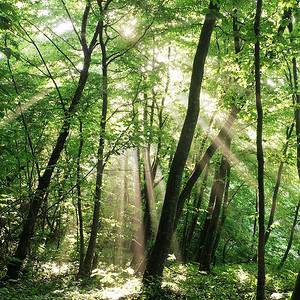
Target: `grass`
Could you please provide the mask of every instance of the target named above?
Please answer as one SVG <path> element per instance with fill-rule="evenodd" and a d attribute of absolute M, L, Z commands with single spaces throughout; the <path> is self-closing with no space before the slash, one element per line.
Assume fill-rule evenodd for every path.
<path fill-rule="evenodd" d="M 202 273 L 198 273 L 198 266 L 194 264 L 184 265 L 174 262 L 170 262 L 165 269 L 163 281 L 163 288 L 154 295 L 151 292 L 146 295 L 141 293 L 141 279 L 134 276 L 134 272 L 131 268 L 123 269 L 117 268 L 113 266 L 107 266 L 94 270 L 92 275 L 89 281 L 76 280 L 74 275 L 70 275 L 67 271 L 63 274 L 52 274 L 50 268 L 40 268 L 39 271 L 23 276 L 20 280 L 7 283 L 1 283 L 0 294 L 0 299 L 91 299 L 141 299 L 215 299 L 219 300 L 226 299 L 255 299 L 256 279 L 256 265 L 253 263 L 229 265 L 221 265 L 214 267 L 210 274 Z M 268 265 L 266 277 L 266 299 L 289 299 L 296 279 L 296 271 L 285 269 L 278 271 Z"/>

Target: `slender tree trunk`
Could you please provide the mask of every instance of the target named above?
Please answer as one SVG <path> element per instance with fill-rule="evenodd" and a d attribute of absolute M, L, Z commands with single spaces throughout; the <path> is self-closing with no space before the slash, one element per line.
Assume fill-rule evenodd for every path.
<path fill-rule="evenodd" d="M 183 230 L 182 234 L 181 249 L 181 253 L 185 253 L 186 252 L 187 242 L 187 236 L 189 220 L 190 210 L 192 209 L 192 205 L 190 199 L 189 200 L 187 203 L 187 207 L 185 217 Z M 184 256 L 184 260 L 185 262 L 185 258 Z"/>
<path fill-rule="evenodd" d="M 133 222 L 134 230 L 133 237 L 131 245 L 131 250 L 133 253 L 133 257 L 131 262 L 131 266 L 137 269 L 137 273 L 143 274 L 145 267 L 144 255 L 145 253 L 145 239 L 144 235 L 145 233 L 142 215 L 142 205 L 141 186 L 140 182 L 139 161 L 139 154 L 137 148 L 133 154 L 134 162 L 133 166 L 134 188 L 134 204 L 133 202 L 134 209 Z"/>
<path fill-rule="evenodd" d="M 213 211 L 215 204 L 216 198 L 216 194 L 218 185 L 219 171 L 216 165 L 216 168 L 213 182 L 212 186 L 208 205 L 207 209 L 204 223 L 200 234 L 198 247 L 197 254 L 197 262 L 199 262 L 200 263 L 202 251 L 204 246 L 204 244 L 207 234 L 210 223 L 212 217 Z"/>
<path fill-rule="evenodd" d="M 80 163 L 83 145 L 83 141 L 82 130 L 83 124 L 81 120 L 80 121 L 79 127 L 80 132 L 80 136 L 79 147 L 77 157 L 77 168 L 76 172 L 77 172 L 76 176 L 77 184 L 77 204 L 78 214 L 79 234 L 79 273 L 83 272 L 82 271 L 84 259 L 84 241 L 83 222 L 82 205 L 81 184 L 81 178 Z"/>
<path fill-rule="evenodd" d="M 222 203 L 223 196 L 225 183 L 226 171 L 226 160 L 223 156 L 220 166 L 220 170 L 217 173 L 217 181 L 215 195 L 215 202 L 210 222 L 206 233 L 204 242 L 199 261 L 200 265 L 199 268 L 200 270 L 209 271 L 212 258 L 212 251 L 216 234 L 216 231 Z"/>
<path fill-rule="evenodd" d="M 147 261 L 146 268 L 143 279 L 143 284 L 146 286 L 153 284 L 158 288 L 161 283 L 161 279 L 165 261 L 167 257 L 171 243 L 175 222 L 175 218 L 184 167 L 188 156 L 199 114 L 199 102 L 202 79 L 203 79 L 205 61 L 208 51 L 211 37 L 216 19 L 215 11 L 219 10 L 218 6 L 211 2 L 209 7 L 211 11 L 205 18 L 196 53 L 194 60 L 190 89 L 187 113 L 182 130 L 177 148 L 174 156 L 169 174 L 166 190 L 165 198 L 160 221 L 158 232 L 155 243 L 151 251 Z"/>
<path fill-rule="evenodd" d="M 289 240 L 286 251 L 285 251 L 284 255 L 281 260 L 280 264 L 278 265 L 278 269 L 280 269 L 283 265 L 287 258 L 287 257 L 292 245 L 294 234 L 297 223 L 298 215 L 300 206 L 300 202 L 299 200 L 295 213 L 295 215 L 293 223 Z"/>
<path fill-rule="evenodd" d="M 100 28 L 99 37 L 102 55 L 102 110 L 100 127 L 101 129 L 100 133 L 98 149 L 97 158 L 97 165 L 96 184 L 94 198 L 94 204 L 93 217 L 89 242 L 84 261 L 82 272 L 79 276 L 89 276 L 91 272 L 93 256 L 94 256 L 98 230 L 99 228 L 100 206 L 101 200 L 103 176 L 104 166 L 105 168 L 104 159 L 105 133 L 106 129 L 106 125 L 108 102 L 108 88 L 107 86 L 108 82 L 107 63 L 106 44 L 104 40 L 104 29 L 103 18 L 100 22 Z M 101 11 L 102 16 L 103 15 L 104 11 Z"/>
<path fill-rule="evenodd" d="M 300 181 L 300 107 L 300 94 L 298 90 L 298 83 L 297 64 L 295 55 L 292 59 L 293 70 L 294 94 L 294 104 L 296 104 L 295 114 L 296 126 L 296 133 L 297 139 L 296 137 L 297 145 L 297 164 L 298 177 Z M 299 271 L 294 289 L 291 300 L 296 300 L 300 298 L 300 269 Z M 293 24 L 291 21 L 288 25 L 289 32 L 292 33 L 293 31 Z M 299 202 L 297 207 L 295 219 L 298 214 L 299 208 Z M 293 42 L 291 38 L 290 40 L 291 44 Z"/>
<path fill-rule="evenodd" d="M 225 264 L 226 250 L 229 243 L 232 239 L 232 237 L 229 238 L 225 241 L 222 253 L 222 263 Z"/>
<path fill-rule="evenodd" d="M 88 48 L 85 38 L 86 24 L 90 9 L 90 4 L 87 4 L 83 17 L 81 39 L 84 55 L 84 62 L 82 70 L 80 73 L 79 81 L 70 106 L 66 114 L 66 117 L 62 126 L 54 148 L 49 159 L 48 163 L 42 176 L 39 178 L 38 185 L 31 201 L 28 213 L 23 223 L 21 232 L 17 248 L 13 257 L 7 264 L 7 271 L 6 278 L 10 278 L 17 279 L 23 262 L 28 254 L 30 247 L 31 239 L 34 233 L 34 229 L 37 217 L 42 203 L 48 188 L 49 188 L 51 178 L 58 160 L 62 151 L 69 133 L 72 119 L 76 110 L 76 108 L 80 100 L 88 77 L 88 72 L 91 60 L 91 55 L 96 43 L 96 38 L 99 33 L 99 25 L 96 29 L 92 40 Z"/>
<path fill-rule="evenodd" d="M 262 142 L 263 124 L 263 113 L 261 99 L 260 69 L 260 44 L 259 40 L 260 32 L 260 20 L 262 8 L 262 0 L 258 0 L 257 4 L 255 22 L 254 27 L 254 31 L 257 38 L 255 45 L 255 93 L 257 113 L 257 136 L 256 140 L 257 148 L 258 176 L 259 213 L 258 252 L 258 271 L 257 292 L 256 296 L 257 300 L 261 300 L 265 299 L 265 232 L 265 207 L 264 184 L 264 158 Z"/>
<path fill-rule="evenodd" d="M 144 167 L 145 177 L 146 181 L 145 186 L 147 194 L 147 197 L 145 197 L 149 211 L 149 215 L 148 216 L 151 226 L 148 230 L 152 232 L 155 238 L 157 233 L 158 227 L 158 218 L 156 213 L 155 202 L 153 184 L 153 176 L 151 164 L 150 159 L 150 151 L 149 146 L 145 148 L 144 147 L 143 152 Z M 146 245 L 148 240 L 146 240 Z"/>
<path fill-rule="evenodd" d="M 265 244 L 267 243 L 272 227 L 273 222 L 276 208 L 277 198 L 281 181 L 281 178 L 284 162 L 285 161 L 281 161 L 279 167 L 277 175 L 277 179 L 273 194 L 271 211 L 270 214 L 269 221 L 267 227 L 267 229 L 265 235 Z M 289 130 L 289 128 L 287 128 L 286 144 L 285 142 L 283 153 L 283 157 L 285 157 L 287 152 L 289 141 L 290 138 L 293 130 L 294 124 L 294 122 Z"/>
<path fill-rule="evenodd" d="M 223 206 L 222 210 L 221 219 L 218 225 L 216 236 L 213 245 L 211 256 L 212 260 L 215 256 L 215 255 L 220 239 L 227 215 L 228 201 L 229 190 L 230 182 L 230 175 L 231 167 L 227 157 L 224 157 L 225 161 L 225 178 L 224 197 Z M 228 135 L 226 143 L 230 148 L 231 139 Z"/>
<path fill-rule="evenodd" d="M 154 163 L 155 170 L 152 168 L 150 156 L 150 150 L 151 136 L 149 133 L 149 127 L 151 128 L 153 121 L 155 94 L 152 89 L 152 101 L 151 108 L 149 116 L 149 123 L 148 120 L 148 95 L 144 92 L 144 107 L 143 122 L 144 126 L 143 130 L 144 140 L 144 148 L 142 152 L 143 161 L 144 165 L 144 176 L 145 182 L 143 192 L 143 196 L 145 208 L 144 219 L 144 226 L 145 232 L 144 236 L 145 240 L 145 245 L 147 245 L 154 239 L 155 239 L 158 228 L 158 223 L 156 214 L 153 183 L 154 185 L 154 172 L 156 173 L 156 167 Z"/>
<path fill-rule="evenodd" d="M 184 257 L 186 260 L 188 250 L 191 243 L 192 239 L 197 223 L 197 222 L 199 215 L 199 210 L 201 207 L 202 199 L 203 201 L 204 192 L 206 188 L 208 175 L 210 171 L 210 163 L 208 163 L 206 167 L 206 168 L 202 184 L 201 186 L 199 195 L 197 203 L 195 207 L 195 211 L 192 217 L 188 230 L 187 234 L 186 243 L 184 251 Z"/>

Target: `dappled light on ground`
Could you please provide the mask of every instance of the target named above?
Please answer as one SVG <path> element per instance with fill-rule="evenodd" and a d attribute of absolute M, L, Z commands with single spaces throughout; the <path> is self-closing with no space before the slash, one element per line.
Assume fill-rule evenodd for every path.
<path fill-rule="evenodd" d="M 68 275 L 68 272 L 63 275 L 57 276 L 44 273 L 44 278 L 40 275 L 25 277 L 11 285 L 9 283 L 3 284 L 0 290 L 0 299 L 21 299 L 17 297 L 22 294 L 23 299 L 96 299 L 100 300 L 133 299 L 147 299 L 141 292 L 141 278 L 134 275 L 134 270 L 130 268 L 121 269 L 112 265 L 108 266 L 102 265 L 99 268 L 94 270 L 89 280 L 81 280 L 75 279 L 74 275 Z M 219 300 L 226 299 L 255 299 L 256 283 L 256 263 L 229 265 L 222 265 L 214 267 L 210 274 L 200 273 L 198 264 L 181 264 L 174 260 L 174 256 L 170 256 L 164 271 L 163 284 L 162 290 L 156 296 L 155 300 L 176 299 L 196 299 L 194 300 L 209 299 Z M 266 283 L 267 299 L 289 299 L 293 288 L 293 284 L 297 274 L 287 269 L 281 270 L 280 274 L 273 269 L 269 269 L 267 273 L 269 279 Z M 56 266 L 52 266 L 52 272 L 56 272 Z M 51 264 L 49 262 L 47 269 L 49 272 Z"/>

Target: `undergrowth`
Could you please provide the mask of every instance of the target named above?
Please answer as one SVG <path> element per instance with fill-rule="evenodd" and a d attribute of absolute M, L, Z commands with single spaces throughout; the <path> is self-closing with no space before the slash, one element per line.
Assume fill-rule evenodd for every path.
<path fill-rule="evenodd" d="M 195 264 L 184 265 L 174 262 L 167 264 L 164 274 L 162 288 L 158 291 L 153 291 L 141 292 L 141 278 L 137 278 L 131 268 L 122 269 L 111 266 L 103 266 L 93 271 L 91 278 L 86 281 L 76 279 L 75 275 L 71 275 L 66 272 L 63 274 L 52 274 L 48 268 L 42 268 L 34 273 L 23 275 L 18 281 L 2 282 L 0 290 L 0 299 L 92 299 L 138 299 L 142 300 L 151 299 L 214 299 L 218 300 L 227 299 L 255 299 L 256 279 L 256 264 L 252 263 L 245 264 L 221 265 L 214 267 L 210 273 L 198 272 L 198 266 Z M 267 265 L 266 284 L 266 299 L 289 299 L 296 279 L 296 270 L 283 269 L 279 271 Z"/>

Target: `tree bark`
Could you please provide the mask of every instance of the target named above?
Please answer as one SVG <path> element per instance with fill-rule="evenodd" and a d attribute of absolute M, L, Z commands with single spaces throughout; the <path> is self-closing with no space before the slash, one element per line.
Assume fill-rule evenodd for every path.
<path fill-rule="evenodd" d="M 133 253 L 133 257 L 131 262 L 131 266 L 137 269 L 137 273 L 141 274 L 144 272 L 145 268 L 144 256 L 145 252 L 145 233 L 142 215 L 142 205 L 141 186 L 140 182 L 139 161 L 139 154 L 137 148 L 133 153 L 134 165 L 133 163 L 134 191 L 134 197 L 133 202 L 134 209 L 133 222 L 134 230 L 133 237 L 131 245 L 131 250 Z"/>
<path fill-rule="evenodd" d="M 225 177 L 224 198 L 221 219 L 218 225 L 216 236 L 213 245 L 211 256 L 212 260 L 215 256 L 215 255 L 221 236 L 226 219 L 227 215 L 227 209 L 229 205 L 228 200 L 229 193 L 230 179 L 230 174 L 231 168 L 230 163 L 227 157 L 224 157 L 225 161 L 225 173 L 226 177 Z M 230 147 L 231 141 L 230 137 L 227 137 L 227 141 L 226 142 L 228 146 L 229 147 Z"/>
<path fill-rule="evenodd" d="M 294 93 L 294 101 L 296 105 L 295 113 L 296 127 L 296 133 L 297 139 L 296 137 L 297 145 L 297 161 L 296 166 L 297 164 L 298 177 L 300 181 L 300 107 L 299 109 L 300 103 L 300 95 L 298 91 L 298 83 L 297 66 L 296 59 L 295 55 L 292 59 L 293 69 Z M 294 289 L 291 300 L 296 300 L 300 298 L 300 269 L 299 271 Z M 293 29 L 293 24 L 291 21 L 288 25 L 289 32 L 292 33 Z M 299 204 L 298 202 L 298 207 L 296 213 L 297 216 L 299 209 Z M 292 44 L 292 39 L 290 41 Z M 296 220 L 296 215 L 295 218 Z"/>
<path fill-rule="evenodd" d="M 203 245 L 200 256 L 199 263 L 200 264 L 199 269 L 205 271 L 210 271 L 210 266 L 212 257 L 211 256 L 215 238 L 218 221 L 222 204 L 223 195 L 224 191 L 226 174 L 226 160 L 223 156 L 220 166 L 220 170 L 217 173 L 217 179 L 216 186 L 214 206 L 210 221 L 205 235 L 205 239 Z"/>
<path fill-rule="evenodd" d="M 97 156 L 97 161 L 96 182 L 94 198 L 93 220 L 92 221 L 91 230 L 88 247 L 86 253 L 82 270 L 80 276 L 89 276 L 91 272 L 93 256 L 94 256 L 98 230 L 99 226 L 100 208 L 102 191 L 103 171 L 105 166 L 104 161 L 104 155 L 105 137 L 106 125 L 108 102 L 108 70 L 107 61 L 106 44 L 104 38 L 104 24 L 103 20 L 104 12 L 102 6 L 100 5 L 101 16 L 102 15 L 99 27 L 99 38 L 102 56 L 102 63 L 101 61 L 102 69 L 102 108 L 100 128 L 101 129 L 100 133 L 98 149 Z"/>
<path fill-rule="evenodd" d="M 298 215 L 300 206 L 300 202 L 299 200 L 295 213 L 295 215 L 293 223 L 289 240 L 287 247 L 287 248 L 284 255 L 281 260 L 280 264 L 278 265 L 278 269 L 280 269 L 283 265 L 287 258 L 287 257 L 292 245 L 294 234 L 297 223 Z"/>
<path fill-rule="evenodd" d="M 185 246 L 183 255 L 185 260 L 187 257 L 188 249 L 190 244 L 192 240 L 193 235 L 196 227 L 199 214 L 199 209 L 200 209 L 204 194 L 204 192 L 206 188 L 208 175 L 210 170 L 210 163 L 208 163 L 206 167 L 206 168 L 202 184 L 201 186 L 199 195 L 195 209 L 196 212 L 193 213 L 191 221 L 188 228 Z"/>
<path fill-rule="evenodd" d="M 83 141 L 82 130 L 83 124 L 81 120 L 80 121 L 80 129 L 79 127 L 80 132 L 80 136 L 79 147 L 77 157 L 77 165 L 76 176 L 77 184 L 76 182 L 77 188 L 77 204 L 78 214 L 79 234 L 79 273 L 81 273 L 83 268 L 84 258 L 84 241 L 83 222 L 82 205 L 81 184 L 81 178 L 80 163 L 83 145 Z"/>
<path fill-rule="evenodd" d="M 188 156 L 199 114 L 199 102 L 202 79 L 203 79 L 205 61 L 208 51 L 211 37 L 216 19 L 215 11 L 219 11 L 219 7 L 211 0 L 209 7 L 211 11 L 206 16 L 202 29 L 194 61 L 189 96 L 188 107 L 186 116 L 178 144 L 171 166 L 167 183 L 164 203 L 160 220 L 158 232 L 156 240 L 147 260 L 146 268 L 143 279 L 144 286 L 155 284 L 156 288 L 160 286 L 164 264 L 168 254 L 174 229 L 176 212 L 184 167 Z"/>
<path fill-rule="evenodd" d="M 216 166 L 216 168 L 213 183 L 211 189 L 211 191 L 208 205 L 204 222 L 200 235 L 197 253 L 197 262 L 199 262 L 200 263 L 202 252 L 204 245 L 204 244 L 208 230 L 212 216 L 215 203 L 216 199 L 217 188 L 218 188 L 219 171 Z"/>
<path fill-rule="evenodd" d="M 257 113 L 257 135 L 256 139 L 257 149 L 258 175 L 258 188 L 259 204 L 258 202 L 259 210 L 259 217 L 258 221 L 259 225 L 258 238 L 258 269 L 257 292 L 256 294 L 257 300 L 261 300 L 265 299 L 265 223 L 264 225 L 265 217 L 265 206 L 264 183 L 264 158 L 262 142 L 263 124 L 263 113 L 261 99 L 260 65 L 260 44 L 259 40 L 260 36 L 260 21 L 262 9 L 262 0 L 258 0 L 257 2 L 255 22 L 254 25 L 254 30 L 257 40 L 255 44 L 255 93 Z"/>
<path fill-rule="evenodd" d="M 277 179 L 273 194 L 271 211 L 270 214 L 266 232 L 265 233 L 265 244 L 267 243 L 272 227 L 273 222 L 276 208 L 278 194 L 281 181 L 281 177 L 283 169 L 284 163 L 284 161 L 281 161 L 279 167 L 277 175 Z M 294 122 L 289 130 L 289 128 L 287 128 L 286 144 L 285 142 L 283 153 L 283 157 L 285 157 L 287 152 L 289 141 L 290 138 L 293 130 L 294 124 Z"/>

